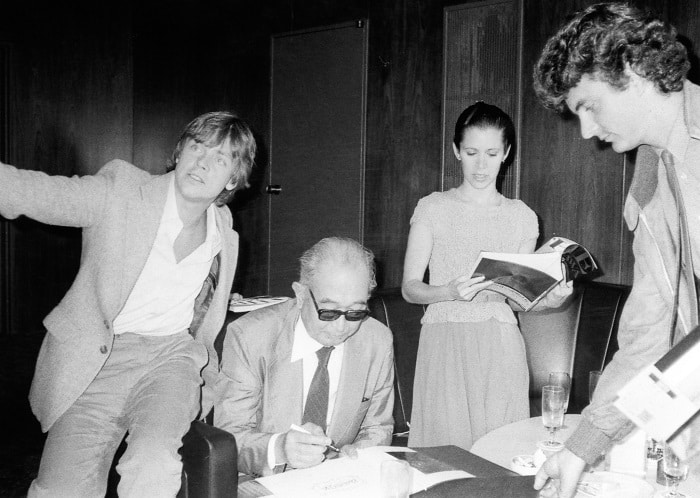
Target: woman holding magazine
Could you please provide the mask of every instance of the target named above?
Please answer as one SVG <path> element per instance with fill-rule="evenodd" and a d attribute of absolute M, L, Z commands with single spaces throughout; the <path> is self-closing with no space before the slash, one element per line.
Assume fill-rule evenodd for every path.
<path fill-rule="evenodd" d="M 429 305 L 423 319 L 415 376 L 409 446 L 432 446 L 452 444 L 468 449 L 482 435 L 505 424 L 529 417 L 528 385 L 529 379 L 524 345 L 513 311 L 502 295 L 487 289 L 491 282 L 469 277 L 480 251 L 532 253 L 539 235 L 537 215 L 520 200 L 506 198 L 497 191 L 496 184 L 499 172 L 511 157 L 515 132 L 512 119 L 499 108 L 479 101 L 463 111 L 456 122 L 453 143 L 453 152 L 462 165 L 464 180 L 460 186 L 444 192 L 435 192 L 419 200 L 412 217 L 404 265 L 402 292 L 406 301 Z M 540 302 L 536 309 L 560 305 L 572 290 L 571 285 L 564 283 L 557 287 Z M 430 276 L 429 284 L 422 282 L 427 268 Z"/>

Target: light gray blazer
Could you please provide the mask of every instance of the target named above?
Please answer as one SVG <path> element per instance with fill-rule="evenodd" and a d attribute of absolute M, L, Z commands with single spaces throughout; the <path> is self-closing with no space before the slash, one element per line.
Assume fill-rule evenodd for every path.
<path fill-rule="evenodd" d="M 228 325 L 223 348 L 221 370 L 216 386 L 217 399 L 214 411 L 215 425 L 234 434 L 238 445 L 238 469 L 253 476 L 271 472 L 267 464 L 267 446 L 271 435 L 289 430 L 291 424 L 301 424 L 302 416 L 303 379 L 302 360 L 290 362 L 294 335 L 294 327 L 299 315 L 296 299 L 249 313 Z M 327 434 L 340 447 L 353 443 L 359 447 L 390 444 L 393 428 L 394 391 L 393 340 L 389 329 L 373 318 L 368 318 L 356 333 L 346 341 L 337 395 Z"/>
<path fill-rule="evenodd" d="M 112 328 L 113 321 L 124 305 L 145 263 L 155 238 L 166 199 L 171 173 L 155 176 L 121 160 L 114 160 L 105 165 L 96 175 L 78 177 L 50 176 L 40 172 L 19 169 L 0 163 L 0 214 L 10 219 L 25 215 L 43 223 L 63 226 L 82 227 L 82 251 L 79 271 L 68 292 L 44 320 L 47 331 L 39 355 L 30 393 L 30 404 L 44 431 L 49 430 L 52 425 L 81 395 L 103 366 L 111 351 L 114 336 Z M 191 333 L 208 348 L 210 359 L 204 370 L 203 404 L 205 413 L 212 406 L 211 383 L 216 374 L 218 360 L 213 346 L 214 340 L 224 321 L 237 260 L 238 236 L 232 229 L 232 217 L 227 207 L 216 208 L 216 223 L 222 235 L 222 249 L 213 266 L 217 270 L 206 279 L 195 310 L 196 329 Z"/>

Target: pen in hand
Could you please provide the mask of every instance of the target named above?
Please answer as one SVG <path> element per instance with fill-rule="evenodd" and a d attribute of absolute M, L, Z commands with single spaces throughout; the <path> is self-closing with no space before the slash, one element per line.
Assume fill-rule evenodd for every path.
<path fill-rule="evenodd" d="M 301 432 L 307 434 L 311 434 L 309 431 L 295 424 L 292 424 L 290 428 L 293 430 Z M 340 449 L 333 445 L 334 444 L 330 444 L 325 447 L 335 452 L 340 453 Z"/>

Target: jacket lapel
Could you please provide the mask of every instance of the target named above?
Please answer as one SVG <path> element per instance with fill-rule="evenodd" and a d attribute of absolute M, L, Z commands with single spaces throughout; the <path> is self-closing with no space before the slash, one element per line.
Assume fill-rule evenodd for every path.
<path fill-rule="evenodd" d="M 275 350 L 274 360 L 269 369 L 269 379 L 273 379 L 266 384 L 270 387 L 265 413 L 271 413 L 273 417 L 270 421 L 272 430 L 288 430 L 291 424 L 300 424 L 302 419 L 303 377 L 302 359 L 291 362 L 291 357 L 294 335 L 294 328 L 299 315 L 299 309 L 294 305 L 285 318 L 283 326 L 284 331 L 279 340 L 274 346 Z"/>
<path fill-rule="evenodd" d="M 192 334 L 196 337 L 200 329 L 214 335 L 204 339 L 205 344 L 213 343 L 223 323 L 225 316 L 219 313 L 213 314 L 207 313 L 208 309 L 213 308 L 219 310 L 228 308 L 227 304 L 230 297 L 230 289 L 237 262 L 237 245 L 238 237 L 236 233 L 228 227 L 219 209 L 214 209 L 216 224 L 221 235 L 222 248 L 212 264 L 209 274 L 196 301 L 193 322 L 190 328 Z"/>
<path fill-rule="evenodd" d="M 363 345 L 356 334 L 345 343 L 343 362 L 340 375 L 339 386 L 334 406 L 328 435 L 335 442 L 341 445 L 351 443 L 355 435 L 348 439 L 348 433 L 355 418 L 364 393 L 366 376 L 369 371 L 369 363 L 370 359 L 367 350 Z"/>
<path fill-rule="evenodd" d="M 122 306 L 130 294 L 145 264 L 154 242 L 163 212 L 172 173 L 157 176 L 140 188 L 139 196 L 128 204 L 126 216 L 126 233 L 131 234 L 131 237 L 125 237 L 123 249 L 125 262 L 121 290 L 120 301 Z"/>

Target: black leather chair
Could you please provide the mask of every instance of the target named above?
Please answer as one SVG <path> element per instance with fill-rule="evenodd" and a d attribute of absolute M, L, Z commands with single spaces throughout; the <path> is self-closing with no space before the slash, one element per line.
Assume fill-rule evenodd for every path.
<path fill-rule="evenodd" d="M 194 421 L 188 433 L 184 436 L 181 451 L 183 463 L 182 486 L 177 498 L 236 498 L 238 485 L 237 452 L 235 437 L 227 431 L 222 430 L 200 421 Z"/>
<path fill-rule="evenodd" d="M 617 331 L 619 316 L 630 290 L 628 286 L 595 282 L 578 282 L 573 296 L 561 308 L 536 312 L 518 313 L 521 331 L 525 340 L 530 378 L 530 388 L 531 416 L 541 415 L 541 389 L 548 381 L 548 374 L 552 371 L 563 371 L 571 374 L 572 382 L 568 413 L 579 413 L 588 403 L 588 379 L 590 370 L 602 370 L 617 349 Z"/>
<path fill-rule="evenodd" d="M 402 297 L 400 287 L 383 290 L 377 290 L 374 294 L 369 303 L 372 316 L 390 328 L 393 332 L 395 377 L 395 401 L 393 413 L 395 424 L 392 444 L 398 446 L 407 446 L 413 396 L 412 396 L 416 359 L 421 326 L 420 322 L 425 310 L 424 306 L 407 303 Z"/>

